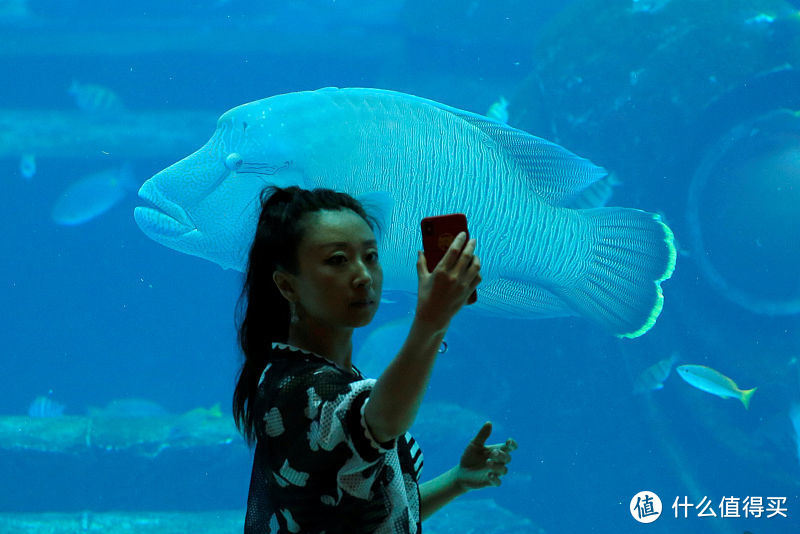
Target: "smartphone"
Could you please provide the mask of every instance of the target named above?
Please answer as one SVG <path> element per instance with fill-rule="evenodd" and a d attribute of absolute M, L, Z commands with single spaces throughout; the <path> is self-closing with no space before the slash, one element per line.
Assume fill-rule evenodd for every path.
<path fill-rule="evenodd" d="M 466 216 L 462 213 L 455 213 L 446 215 L 426 217 L 422 219 L 421 226 L 423 246 L 428 270 L 432 271 L 441 260 L 457 235 L 461 232 L 466 232 L 468 242 L 469 236 Z M 475 290 L 468 299 L 467 304 L 471 304 L 477 301 L 477 294 Z"/>

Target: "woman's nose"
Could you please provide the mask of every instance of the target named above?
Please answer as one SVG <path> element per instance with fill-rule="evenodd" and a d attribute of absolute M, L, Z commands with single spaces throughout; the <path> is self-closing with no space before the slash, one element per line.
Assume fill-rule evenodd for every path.
<path fill-rule="evenodd" d="M 359 287 L 371 284 L 372 282 L 372 273 L 368 267 L 362 262 L 357 262 L 357 270 L 354 277 L 354 286 Z"/>

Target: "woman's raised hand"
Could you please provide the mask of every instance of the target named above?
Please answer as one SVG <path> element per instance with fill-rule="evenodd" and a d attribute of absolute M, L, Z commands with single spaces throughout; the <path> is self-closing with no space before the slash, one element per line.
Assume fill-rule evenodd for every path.
<path fill-rule="evenodd" d="M 515 440 L 508 438 L 503 444 L 484 445 L 492 430 L 492 423 L 487 421 L 466 448 L 462 456 L 457 470 L 456 483 L 465 491 L 491 486 L 500 486 L 502 477 L 509 471 L 506 466 L 511 460 L 511 454 L 518 446 Z"/>
<path fill-rule="evenodd" d="M 416 313 L 418 318 L 437 328 L 446 329 L 450 321 L 466 302 L 468 298 L 480 283 L 480 260 L 474 253 L 476 246 L 476 239 L 470 239 L 465 246 L 466 232 L 461 232 L 455 238 L 442 259 L 432 272 L 428 271 L 424 252 L 419 251 L 417 264 L 418 282 L 418 300 Z"/>

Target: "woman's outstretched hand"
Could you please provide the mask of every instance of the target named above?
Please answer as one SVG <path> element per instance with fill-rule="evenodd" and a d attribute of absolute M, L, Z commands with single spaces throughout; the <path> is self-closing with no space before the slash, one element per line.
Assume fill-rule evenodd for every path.
<path fill-rule="evenodd" d="M 476 239 L 471 239 L 466 243 L 466 232 L 461 232 L 455 238 L 442 259 L 432 271 L 428 271 L 424 252 L 418 252 L 417 270 L 418 274 L 418 294 L 417 317 L 438 328 L 447 328 L 450 321 L 466 302 L 468 298 L 480 283 L 480 260 L 474 253 L 476 246 Z"/>
<path fill-rule="evenodd" d="M 491 486 L 499 486 L 501 482 L 500 478 L 508 472 L 506 465 L 511 461 L 511 452 L 515 450 L 518 445 L 513 439 L 509 438 L 504 443 L 486 446 L 485 443 L 492 431 L 492 422 L 486 422 L 466 448 L 457 467 L 456 482 L 464 491 Z"/>

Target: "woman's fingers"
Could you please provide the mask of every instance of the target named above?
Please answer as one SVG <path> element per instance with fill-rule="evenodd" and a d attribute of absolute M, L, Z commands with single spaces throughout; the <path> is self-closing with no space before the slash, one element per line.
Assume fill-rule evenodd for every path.
<path fill-rule="evenodd" d="M 427 268 L 426 259 L 424 251 L 418 251 L 418 257 L 416 266 L 417 268 L 418 277 L 430 274 Z"/>
<path fill-rule="evenodd" d="M 479 430 L 474 438 L 472 439 L 471 444 L 479 447 L 483 447 L 486 441 L 491 434 L 492 430 L 492 425 L 491 421 L 486 421 Z"/>
<path fill-rule="evenodd" d="M 469 274 L 469 271 L 474 267 L 474 263 L 477 259 L 474 253 L 476 248 L 476 241 L 474 238 L 469 240 L 462 250 L 457 262 L 455 269 L 458 274 Z"/>
<path fill-rule="evenodd" d="M 488 451 L 487 463 L 492 466 L 504 466 L 511 461 L 511 452 L 517 448 L 517 444 L 513 439 L 509 438 L 505 443 L 492 445 L 487 447 Z"/>
<path fill-rule="evenodd" d="M 495 487 L 501 485 L 501 477 L 508 473 L 508 468 L 506 464 L 511 461 L 511 452 L 517 448 L 517 444 L 515 440 L 508 438 L 505 443 L 487 446 L 486 475 L 488 482 Z"/>
<path fill-rule="evenodd" d="M 460 253 L 466 240 L 466 232 L 460 232 L 453 240 L 445 254 L 440 262 L 443 268 L 448 269 L 452 269 L 458 262 Z"/>
<path fill-rule="evenodd" d="M 503 464 L 511 462 L 511 455 L 507 452 L 499 448 L 491 451 L 488 460 L 494 462 Z"/>
<path fill-rule="evenodd" d="M 453 242 L 447 253 L 448 254 L 442 262 L 446 270 L 453 270 L 456 277 L 469 284 L 471 290 L 476 288 L 481 279 L 478 279 L 481 265 L 480 260 L 475 254 L 476 242 L 474 238 L 464 243 L 466 239 L 466 234 L 462 231 Z"/>
<path fill-rule="evenodd" d="M 491 464 L 489 467 L 490 472 L 493 473 L 498 476 L 502 476 L 508 473 L 508 468 L 503 464 Z"/>

